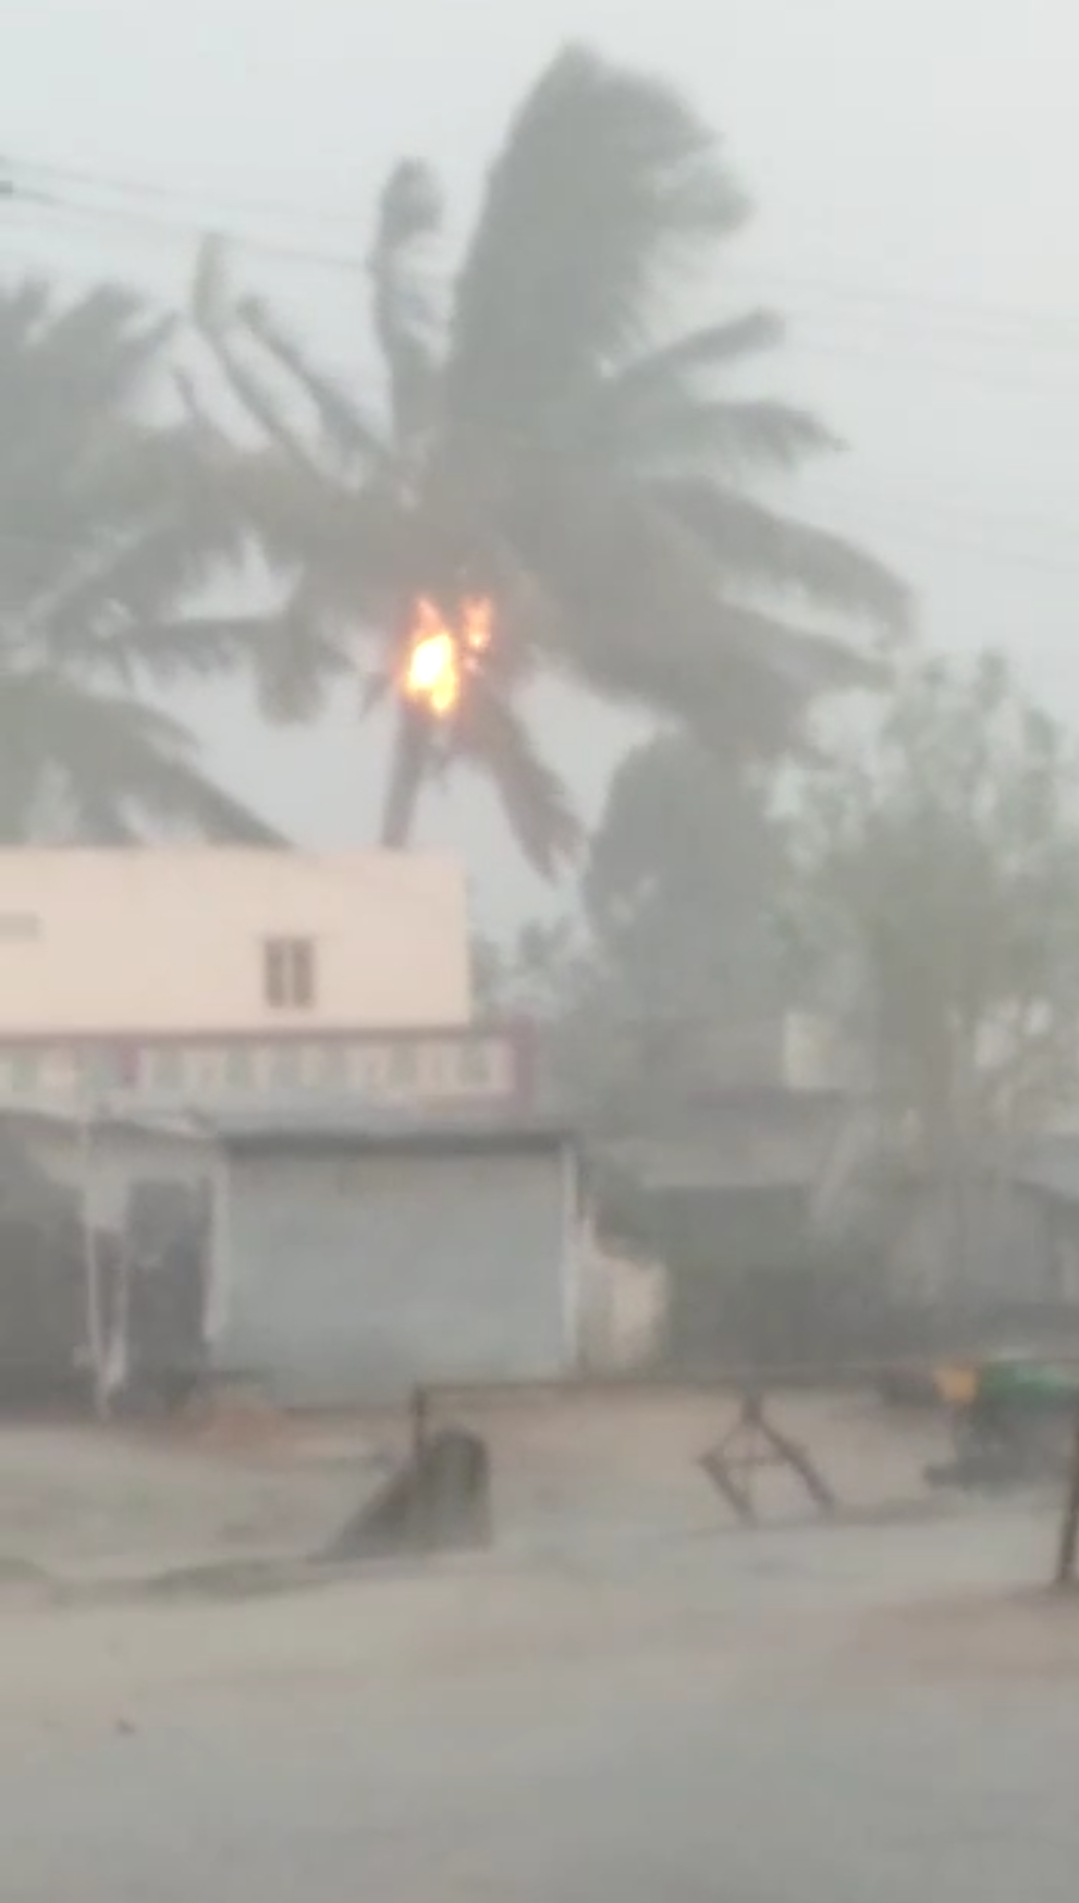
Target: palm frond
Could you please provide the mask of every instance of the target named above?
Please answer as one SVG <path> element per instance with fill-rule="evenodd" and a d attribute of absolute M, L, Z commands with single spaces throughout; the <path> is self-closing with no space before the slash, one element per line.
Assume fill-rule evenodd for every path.
<path fill-rule="evenodd" d="M 598 406 L 615 410 L 650 398 L 654 391 L 667 392 L 674 386 L 681 389 L 689 382 L 696 383 L 702 376 L 711 381 L 718 370 L 726 370 L 749 355 L 779 345 L 786 331 L 782 318 L 767 309 L 756 309 L 740 316 L 701 327 L 634 360 L 607 376 L 598 394 Z"/>
<path fill-rule="evenodd" d="M 75 665 L 97 645 L 102 631 L 160 617 L 162 605 L 203 589 L 223 568 L 240 564 L 246 544 L 247 527 L 189 431 L 132 432 L 125 446 L 95 472 L 94 480 L 57 499 L 56 542 L 43 552 L 41 588 L 26 587 L 21 622 L 32 629 L 36 646 L 59 662 L 70 658 Z"/>
<path fill-rule="evenodd" d="M 776 623 L 768 623 L 770 642 L 751 652 L 740 638 L 745 627 L 740 614 L 713 618 L 708 641 L 682 640 L 650 645 L 642 638 L 612 657 L 603 627 L 593 630 L 583 676 L 604 698 L 667 714 L 709 746 L 741 761 L 751 758 L 773 760 L 800 748 L 807 715 L 814 700 L 851 678 L 829 665 L 797 671 L 778 665 L 778 656 L 810 638 Z M 819 657 L 831 664 L 832 655 Z"/>
<path fill-rule="evenodd" d="M 679 274 L 702 262 L 717 238 L 735 228 L 745 214 L 745 200 L 720 158 L 716 142 L 673 88 L 606 61 L 583 49 L 571 48 L 556 57 L 525 102 L 491 173 L 481 215 L 457 285 L 447 376 L 449 410 L 460 429 L 514 437 L 524 430 L 542 433 L 614 368 L 649 345 L 661 292 L 667 298 Z"/>
<path fill-rule="evenodd" d="M 5 421 L 0 453 L 0 503 L 9 532 L 31 533 L 43 513 L 55 511 L 56 490 L 69 491 L 110 454 L 113 441 L 131 427 L 130 418 L 149 376 L 160 368 L 169 324 L 155 317 L 132 295 L 104 288 L 67 307 L 57 304 L 34 285 L 0 294 L 0 411 Z"/>
<path fill-rule="evenodd" d="M 0 364 L 6 364 L 13 358 L 23 353 L 38 327 L 49 313 L 53 296 L 52 286 L 47 278 L 33 277 L 0 286 Z"/>
<path fill-rule="evenodd" d="M 157 821 L 230 837 L 271 839 L 273 830 L 202 774 L 191 735 L 178 723 L 114 686 L 234 664 L 242 648 L 235 631 L 178 629 L 179 603 L 241 560 L 248 528 L 227 487 L 221 486 L 222 446 L 208 456 L 205 436 L 190 426 L 156 427 L 139 419 L 138 403 L 149 375 L 161 368 L 171 327 L 136 297 L 108 286 L 64 307 L 33 284 L 0 294 L 0 400 L 6 426 L 0 444 L 0 629 L 0 827 L 9 838 L 27 837 L 54 796 L 81 833 L 111 839 L 140 836 Z"/>
<path fill-rule="evenodd" d="M 386 262 L 404 257 L 413 246 L 427 242 L 441 231 L 444 216 L 441 190 L 432 169 L 423 161 L 413 158 L 401 161 L 393 167 L 383 186 L 379 199 L 372 259 Z"/>
<path fill-rule="evenodd" d="M 430 242 L 441 229 L 443 214 L 441 191 L 433 171 L 420 160 L 405 160 L 394 167 L 384 185 L 378 206 L 375 240 L 368 259 L 374 328 L 387 366 L 393 435 L 399 453 L 406 454 L 431 426 L 434 395 L 438 379 L 437 314 L 424 263 Z"/>
<path fill-rule="evenodd" d="M 810 413 L 787 404 L 760 399 L 740 401 L 703 400 L 689 391 L 673 389 L 665 394 L 656 389 L 647 401 L 639 401 L 597 419 L 599 428 L 585 450 L 642 479 L 660 475 L 712 474 L 733 479 L 743 475 L 791 469 L 810 456 L 837 450 L 840 443 Z"/>
<path fill-rule="evenodd" d="M 545 878 L 553 878 L 577 856 L 582 836 L 566 788 L 556 772 L 538 753 L 525 720 L 505 695 L 482 690 L 465 697 L 454 731 L 452 743 L 454 760 L 471 766 L 491 783 L 517 842 L 528 863 Z"/>
<path fill-rule="evenodd" d="M 58 392 L 74 410 L 103 409 L 132 402 L 140 391 L 144 376 L 158 364 L 163 346 L 176 330 L 173 315 L 153 310 L 142 296 L 121 286 L 105 284 L 64 305 L 32 284 L 24 294 L 15 293 L 22 319 L 22 343 L 18 353 L 22 361 L 23 379 L 37 385 L 39 394 L 58 384 Z"/>
<path fill-rule="evenodd" d="M 382 433 L 340 381 L 315 365 L 299 342 L 259 299 L 243 298 L 237 305 L 237 319 L 271 359 L 293 379 L 313 408 L 326 441 L 348 465 L 383 467 L 388 461 L 389 449 Z"/>
<path fill-rule="evenodd" d="M 321 474 L 318 462 L 281 402 L 257 371 L 248 363 L 234 340 L 236 305 L 226 277 L 227 250 L 221 237 L 212 235 L 205 239 L 198 254 L 189 300 L 191 318 L 240 410 L 256 425 L 260 433 L 286 457 L 315 474 Z"/>
<path fill-rule="evenodd" d="M 672 716 L 712 743 L 718 737 L 744 754 L 756 741 L 767 755 L 790 743 L 813 697 L 864 675 L 854 652 L 776 617 L 722 598 L 713 561 L 692 535 L 632 485 L 607 485 L 582 477 L 575 487 L 564 471 L 560 480 L 542 493 L 534 492 L 511 527 L 514 539 L 535 572 L 543 577 L 555 605 L 547 628 L 551 654 L 603 697 Z M 806 656 L 806 667 L 799 673 L 789 656 Z"/>
<path fill-rule="evenodd" d="M 702 469 L 739 473 L 772 468 L 788 468 L 806 456 L 839 448 L 838 440 L 809 412 L 789 404 L 757 398 L 731 399 L 718 394 L 719 374 L 750 352 L 780 340 L 782 323 L 769 312 L 758 311 L 693 332 L 607 376 L 579 417 L 579 445 L 584 454 L 608 458 L 639 475 L 666 469 L 686 473 Z"/>
<path fill-rule="evenodd" d="M 166 715 L 126 696 L 87 692 L 50 672 L 38 670 L 5 677 L 0 688 L 0 748 L 8 765 L 3 777 L 9 779 L 11 762 L 22 762 L 24 790 L 35 799 L 46 780 L 60 787 L 82 837 L 88 822 L 112 812 L 116 824 L 108 827 L 108 838 L 120 837 L 115 828 L 161 824 L 191 828 L 201 833 L 253 843 L 281 844 L 280 835 L 241 803 L 210 782 L 198 769 L 193 741 L 184 726 Z M 3 821 L 10 830 L 18 828 L 20 817 L 5 798 Z"/>
<path fill-rule="evenodd" d="M 289 843 L 281 832 L 240 800 L 204 775 L 191 761 L 177 757 L 166 759 L 159 754 L 134 761 L 130 790 L 121 809 L 137 817 L 144 838 L 148 831 L 174 830 L 222 842 L 281 848 Z"/>
<path fill-rule="evenodd" d="M 289 576 L 302 567 L 319 570 L 324 595 L 359 620 L 378 619 L 389 601 L 397 599 L 417 570 L 418 527 L 400 507 L 395 491 L 378 479 L 355 486 L 298 467 L 272 450 L 236 459 L 222 474 L 233 503 L 271 567 Z"/>
<path fill-rule="evenodd" d="M 203 254 L 191 308 L 259 448 L 232 456 L 218 431 L 208 430 L 230 535 L 242 524 L 286 596 L 242 640 L 273 718 L 305 718 L 348 668 L 371 700 L 393 688 L 410 603 L 425 592 L 449 600 L 475 585 L 497 601 L 498 635 L 444 739 L 443 767 L 470 763 L 493 779 L 529 860 L 551 868 L 567 850 L 573 827 L 563 787 L 531 743 L 521 711 L 522 687 L 538 668 L 561 670 L 598 693 L 666 715 L 732 754 L 775 753 L 796 743 L 813 697 L 866 675 L 854 650 L 812 631 L 820 610 L 894 629 L 907 611 L 904 591 L 880 562 L 741 494 L 744 477 L 785 468 L 837 444 L 812 414 L 789 403 L 725 390 L 723 377 L 781 336 L 780 320 L 765 310 L 715 319 L 669 342 L 669 319 L 691 270 L 714 265 L 716 246 L 740 224 L 747 206 L 714 138 L 674 89 L 573 47 L 551 62 L 516 117 L 493 169 L 444 324 L 426 254 L 443 221 L 436 179 L 415 160 L 396 167 L 382 191 L 369 260 L 373 320 L 386 368 L 384 444 L 365 401 L 326 376 L 273 314 L 229 291 L 220 244 Z M 166 667 L 181 662 L 173 610 L 128 617 L 124 633 L 141 668 L 140 624 Z M 132 568 L 123 590 L 147 609 L 149 587 Z M 178 546 L 167 574 L 183 580 Z M 206 633 L 207 664 L 223 652 Z"/>
<path fill-rule="evenodd" d="M 228 274 L 228 245 L 221 233 L 206 234 L 198 248 L 189 293 L 188 306 L 191 320 L 196 330 L 205 335 L 217 333 L 231 320 L 234 300 Z"/>
<path fill-rule="evenodd" d="M 233 451 L 232 443 L 219 421 L 213 415 L 197 380 L 183 365 L 173 367 L 172 374 L 173 387 L 179 399 L 183 415 L 188 425 L 197 432 L 208 453 L 231 458 Z"/>
<path fill-rule="evenodd" d="M 863 617 L 885 629 L 899 632 L 908 624 L 909 594 L 887 566 L 835 535 L 776 514 L 758 502 L 705 479 L 674 476 L 652 484 L 651 493 L 660 507 L 695 537 L 715 562 L 722 579 L 775 594 L 794 594 L 811 603 Z"/>
<path fill-rule="evenodd" d="M 333 618 L 327 613 L 317 572 L 309 570 L 300 576 L 280 609 L 266 618 L 251 652 L 254 679 L 261 709 L 270 720 L 282 724 L 295 724 L 312 719 L 322 710 L 333 685 L 353 672 L 353 662 Z"/>
<path fill-rule="evenodd" d="M 761 611 L 743 603 L 722 602 L 716 618 L 727 663 L 757 672 L 766 672 L 780 690 L 796 695 L 804 709 L 820 695 L 881 688 L 887 677 L 887 668 L 880 658 L 833 637 L 802 627 L 793 627 L 770 612 Z"/>
<path fill-rule="evenodd" d="M 78 651 L 73 670 L 85 682 L 117 682 L 129 690 L 145 682 L 162 688 L 195 678 L 229 674 L 249 675 L 255 670 L 266 629 L 266 615 L 249 614 L 230 617 L 194 616 L 172 620 L 135 620 L 128 615 L 94 631 Z"/>

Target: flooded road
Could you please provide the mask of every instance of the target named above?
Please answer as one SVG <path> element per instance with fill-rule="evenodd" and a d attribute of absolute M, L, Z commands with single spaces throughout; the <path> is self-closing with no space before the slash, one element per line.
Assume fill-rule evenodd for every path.
<path fill-rule="evenodd" d="M 1075 1896 L 1079 1825 L 1073 1778 L 1079 1727 L 1074 1701 L 1057 1693 L 979 1698 L 967 1709 L 940 1694 L 894 1695 L 883 1701 L 829 1696 L 826 1686 L 775 1687 L 765 1699 L 725 1699 L 710 1713 L 646 1695 L 603 1697 L 589 1680 L 558 1698 L 559 1709 L 417 1712 L 372 1736 L 361 1706 L 348 1729 L 311 1711 L 297 1727 L 241 1710 L 49 1759 L 17 1773 L 4 1792 L 5 1896 L 12 1903 L 188 1903 L 195 1895 L 251 1903 L 338 1903 L 353 1896 L 395 1903 L 493 1897 L 563 1903 L 721 1898 L 736 1903 L 906 1903 L 930 1892 L 953 1903 L 1063 1902 Z"/>
<path fill-rule="evenodd" d="M 498 1897 L 504 1903 L 908 1903 L 931 1894 L 949 1903 L 1071 1903 L 1079 1869 L 1079 1608 L 1014 1595 L 1037 1571 L 1052 1523 L 998 1512 L 985 1519 L 905 1529 L 833 1529 L 595 1554 L 573 1574 L 493 1569 L 261 1603 L 26 1617 L 16 1702 L 0 1732 L 0 1811 L 6 1903 L 189 1903 L 194 1896 L 237 1903 L 430 1903 Z M 4 1651 L 21 1649 L 10 1621 Z"/>

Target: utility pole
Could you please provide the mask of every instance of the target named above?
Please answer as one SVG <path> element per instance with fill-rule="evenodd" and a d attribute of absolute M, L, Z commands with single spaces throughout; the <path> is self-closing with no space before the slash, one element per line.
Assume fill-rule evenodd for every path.
<path fill-rule="evenodd" d="M 1079 1559 L 1079 1403 L 1076 1404 L 1070 1472 L 1058 1550 L 1055 1584 L 1059 1587 L 1073 1586 L 1076 1582 L 1077 1557 Z"/>

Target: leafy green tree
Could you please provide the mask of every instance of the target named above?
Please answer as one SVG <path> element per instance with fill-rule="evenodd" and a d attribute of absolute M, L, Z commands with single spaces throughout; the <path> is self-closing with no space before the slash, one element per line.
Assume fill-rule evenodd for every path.
<path fill-rule="evenodd" d="M 632 1107 L 731 1079 L 733 1064 L 756 1078 L 777 1053 L 783 1014 L 783 973 L 776 917 L 785 871 L 783 837 L 769 811 L 769 787 L 759 769 L 737 769 L 679 731 L 669 731 L 633 748 L 616 771 L 581 874 L 578 916 L 528 923 L 508 947 L 478 946 L 476 968 L 486 1009 L 522 1015 L 539 1025 L 554 1086 L 602 1120 Z"/>
<path fill-rule="evenodd" d="M 778 342 L 782 327 L 769 311 L 714 315 L 688 334 L 671 334 L 670 314 L 720 261 L 748 208 L 713 136 L 671 87 L 575 48 L 558 55 L 526 98 L 490 171 L 478 221 L 448 288 L 432 272 L 432 244 L 442 233 L 442 196 L 428 167 L 412 160 L 395 168 L 382 193 L 367 277 L 382 379 L 329 376 L 264 305 L 229 291 L 219 245 L 206 252 L 196 287 L 194 314 L 262 446 L 245 464 L 244 507 L 285 587 L 279 610 L 251 624 L 263 694 L 276 715 L 303 719 L 334 680 L 362 677 L 366 706 L 391 700 L 399 728 L 382 834 L 388 846 L 407 841 L 421 784 L 452 766 L 470 766 L 490 778 L 528 859 L 548 871 L 573 847 L 577 830 L 563 789 L 526 723 L 521 694 L 538 674 L 560 674 L 603 696 L 670 714 L 712 745 L 782 749 L 812 696 L 859 671 L 853 646 L 820 632 L 820 616 L 891 629 L 904 619 L 904 591 L 881 565 L 837 538 L 778 513 L 756 491 L 760 482 L 836 445 L 807 411 L 744 391 L 737 380 L 757 352 Z M 463 658 L 463 687 L 452 715 L 438 715 L 404 694 L 419 602 L 427 598 L 453 630 L 469 597 L 493 602 L 492 640 Z"/>
<path fill-rule="evenodd" d="M 485 1015 L 520 1018 L 545 1027 L 562 1024 L 580 1003 L 593 999 L 598 975 L 593 950 L 579 924 L 565 914 L 550 920 L 527 920 L 507 944 L 480 935 L 473 943 L 473 986 L 478 1010 Z"/>
<path fill-rule="evenodd" d="M 931 659 L 910 666 L 897 681 L 871 738 L 813 776 L 796 834 L 803 901 L 803 966 L 813 957 L 830 981 L 824 995 L 833 1008 L 854 1007 L 850 1022 L 882 1097 L 930 1164 L 956 1181 L 1041 1125 L 1079 1084 L 1079 777 L 1074 749 L 1054 720 L 1029 702 L 998 655 L 984 654 L 972 664 Z"/>
<path fill-rule="evenodd" d="M 613 777 L 605 809 L 591 844 L 583 885 L 587 915 L 604 963 L 616 979 L 626 1013 L 644 1021 L 706 1025 L 775 1013 L 779 1003 L 779 973 L 774 916 L 783 871 L 781 838 L 770 815 L 767 783 L 761 771 L 717 755 L 682 732 L 666 732 L 630 751 Z"/>
<path fill-rule="evenodd" d="M 213 836 L 259 841 L 273 837 L 268 828 L 201 774 L 192 737 L 181 724 L 141 696 L 146 685 L 165 685 L 183 672 L 221 665 L 230 657 L 222 639 L 176 620 L 182 602 L 240 547 L 242 527 L 210 490 L 201 443 L 189 425 L 159 426 L 139 416 L 171 331 L 125 291 L 105 287 L 62 306 L 44 284 L 0 288 L 0 666 L 0 839 L 11 844 L 42 836 L 115 843 L 140 837 L 147 828 L 191 828 Z"/>

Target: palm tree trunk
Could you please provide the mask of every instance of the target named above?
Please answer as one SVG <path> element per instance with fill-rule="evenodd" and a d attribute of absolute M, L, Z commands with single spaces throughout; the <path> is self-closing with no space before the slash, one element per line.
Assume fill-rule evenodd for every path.
<path fill-rule="evenodd" d="M 400 851 L 406 849 L 411 839 L 427 754 L 427 729 L 422 717 L 409 704 L 402 704 L 399 709 L 380 833 L 380 843 L 383 850 Z"/>

